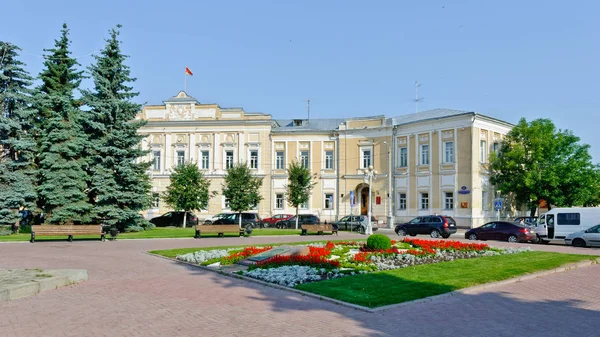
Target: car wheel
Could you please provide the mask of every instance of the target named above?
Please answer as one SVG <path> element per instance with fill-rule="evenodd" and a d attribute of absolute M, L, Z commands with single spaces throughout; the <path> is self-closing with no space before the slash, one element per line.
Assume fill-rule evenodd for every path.
<path fill-rule="evenodd" d="M 430 236 L 433 238 L 438 238 L 440 237 L 440 233 L 439 231 L 434 229 L 434 230 L 431 231 Z"/>
<path fill-rule="evenodd" d="M 212 221 L 210 220 L 205 220 L 204 223 L 206 225 L 211 225 L 212 223 Z"/>
<path fill-rule="evenodd" d="M 398 235 L 401 236 L 406 236 L 407 234 L 406 230 L 404 229 L 399 229 L 397 232 Z"/>
<path fill-rule="evenodd" d="M 267 222 L 263 222 L 262 224 L 262 228 L 269 228 L 269 225 L 271 225 Z"/>
<path fill-rule="evenodd" d="M 361 226 L 359 227 L 358 228 L 358 232 L 361 234 L 365 234 L 366 230 L 365 227 Z"/>
<path fill-rule="evenodd" d="M 281 229 L 282 227 L 282 226 L 281 222 L 277 222 L 275 225 L 275 226 L 277 229 Z"/>
<path fill-rule="evenodd" d="M 508 242 L 515 243 L 519 242 L 519 241 L 517 237 L 518 236 L 512 235 L 511 234 L 508 238 Z"/>
<path fill-rule="evenodd" d="M 474 234 L 470 234 L 469 236 L 469 240 L 476 240 L 478 239 L 476 234 L 472 233 Z"/>
<path fill-rule="evenodd" d="M 573 240 L 572 245 L 575 247 L 582 247 L 580 248 L 586 247 L 586 244 L 584 240 L 579 238 Z"/>
<path fill-rule="evenodd" d="M 443 233 L 442 238 L 446 239 L 449 238 L 450 235 L 448 234 L 444 234 Z"/>

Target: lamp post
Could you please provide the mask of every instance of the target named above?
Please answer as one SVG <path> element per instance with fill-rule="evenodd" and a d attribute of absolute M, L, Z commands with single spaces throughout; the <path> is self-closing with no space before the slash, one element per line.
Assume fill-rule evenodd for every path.
<path fill-rule="evenodd" d="M 393 225 L 393 216 L 391 199 L 392 195 L 392 162 L 390 146 L 386 141 L 382 142 L 387 146 L 388 154 L 388 182 L 387 205 L 388 209 L 387 220 L 387 224 L 391 229 Z"/>
<path fill-rule="evenodd" d="M 372 206 L 372 195 L 371 193 L 373 177 L 377 174 L 377 171 L 373 169 L 373 167 L 371 164 L 368 168 L 363 170 L 364 174 L 364 179 L 365 183 L 368 183 L 369 187 L 369 192 L 368 190 L 369 195 L 368 214 L 367 229 L 366 227 L 365 234 L 370 235 L 373 233 L 372 228 L 371 222 Z"/>

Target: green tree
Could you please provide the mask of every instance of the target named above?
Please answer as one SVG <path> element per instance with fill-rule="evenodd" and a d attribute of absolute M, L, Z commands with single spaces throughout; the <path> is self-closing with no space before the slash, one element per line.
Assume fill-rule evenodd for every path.
<path fill-rule="evenodd" d="M 95 58 L 96 62 L 88 68 L 95 86 L 91 91 L 83 90 L 83 102 L 90 108 L 82 122 L 87 137 L 86 152 L 90 154 L 88 171 L 89 177 L 87 194 L 89 202 L 94 205 L 94 215 L 121 229 L 134 225 L 145 227 L 148 223 L 139 213 L 150 206 L 151 183 L 147 171 L 152 163 L 139 161 L 149 152 L 141 149 L 139 145 L 144 137 L 137 132 L 147 122 L 134 119 L 142 107 L 131 100 L 139 94 L 133 91 L 130 84 L 136 81 L 130 75 L 130 68 L 125 63 L 127 56 L 122 53 L 118 37 L 121 26 L 117 25 L 116 29 L 111 29 L 105 48 Z"/>
<path fill-rule="evenodd" d="M 289 164 L 287 169 L 288 181 L 286 195 L 288 204 L 292 207 L 296 208 L 296 219 L 295 228 L 298 229 L 298 214 L 300 205 L 308 202 L 313 188 L 316 183 L 312 181 L 317 177 L 311 175 L 310 170 L 302 165 L 298 161 L 294 161 Z"/>
<path fill-rule="evenodd" d="M 170 176 L 170 184 L 162 196 L 163 200 L 171 207 L 176 210 L 182 210 L 185 212 L 183 226 L 185 229 L 187 220 L 187 213 L 194 210 L 207 209 L 210 199 L 215 193 L 209 192 L 210 182 L 204 177 L 202 171 L 198 168 L 197 163 L 189 162 L 176 167 Z"/>
<path fill-rule="evenodd" d="M 39 173 L 38 202 L 40 207 L 46 214 L 47 221 L 51 223 L 63 223 L 73 221 L 77 221 L 85 223 L 90 221 L 91 205 L 88 201 L 86 192 L 88 175 L 85 170 L 86 162 L 84 151 L 86 139 L 81 126 L 81 101 L 74 98 L 74 93 L 78 88 L 83 77 L 82 72 L 77 70 L 78 62 L 70 56 L 68 30 L 67 25 L 63 24 L 60 38 L 56 40 L 54 48 L 45 50 L 46 54 L 44 64 L 45 68 L 40 75 L 42 83 L 37 89 L 35 97 L 35 104 L 39 114 L 36 118 L 36 133 L 39 156 Z"/>
<path fill-rule="evenodd" d="M 34 184 L 34 176 L 35 172 L 33 162 L 35 155 L 35 144 L 32 137 L 32 120 L 33 112 L 31 108 L 32 98 L 32 91 L 28 88 L 32 83 L 32 79 L 24 68 L 24 64 L 18 59 L 20 48 L 12 44 L 0 41 L 0 224 L 9 225 L 15 224 L 19 217 L 18 208 L 34 208 L 36 196 Z"/>
<path fill-rule="evenodd" d="M 525 205 L 530 209 L 533 216 L 540 201 L 544 200 L 550 205 L 565 207 L 597 204 L 600 187 L 600 171 L 597 165 L 593 165 L 588 151 L 589 145 L 579 143 L 580 139 L 568 130 L 557 130 L 550 119 L 537 119 L 528 123 L 524 118 L 507 134 L 497 155 L 492 155 L 490 159 L 492 173 L 491 182 L 501 191 L 512 194 L 518 205 Z"/>
<path fill-rule="evenodd" d="M 231 210 L 235 212 L 239 213 L 239 226 L 241 229 L 242 219 L 241 211 L 242 212 L 258 205 L 262 198 L 260 194 L 260 189 L 263 183 L 262 178 L 256 177 L 253 176 L 251 171 L 245 163 L 234 165 L 227 170 L 227 174 L 224 182 L 222 185 L 223 189 L 222 193 L 228 203 Z"/>

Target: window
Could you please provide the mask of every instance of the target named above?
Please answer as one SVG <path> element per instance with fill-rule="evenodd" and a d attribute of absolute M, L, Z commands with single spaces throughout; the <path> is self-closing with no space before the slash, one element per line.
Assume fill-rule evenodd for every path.
<path fill-rule="evenodd" d="M 250 168 L 253 169 L 258 169 L 258 150 L 250 150 Z"/>
<path fill-rule="evenodd" d="M 325 169 L 330 169 L 330 170 L 334 169 L 334 155 L 333 151 L 325 151 Z"/>
<path fill-rule="evenodd" d="M 223 196 L 223 209 L 230 209 L 229 200 Z"/>
<path fill-rule="evenodd" d="M 406 194 L 407 193 L 399 193 L 398 196 L 398 209 L 401 210 L 406 210 L 407 203 Z"/>
<path fill-rule="evenodd" d="M 308 209 L 308 202 L 308 201 L 301 204 L 300 205 L 300 209 Z"/>
<path fill-rule="evenodd" d="M 429 145 L 421 145 L 421 165 L 429 165 Z"/>
<path fill-rule="evenodd" d="M 370 149 L 366 149 L 362 150 L 362 167 L 360 168 L 370 168 L 368 167 L 372 165 L 372 153 Z"/>
<path fill-rule="evenodd" d="M 444 205 L 446 210 L 452 210 L 454 207 L 454 201 L 453 192 L 445 192 L 444 195 Z"/>
<path fill-rule="evenodd" d="M 155 208 L 159 208 L 160 204 L 160 194 L 158 193 L 153 193 L 152 196 L 152 207 Z"/>
<path fill-rule="evenodd" d="M 453 163 L 454 161 L 454 149 L 453 142 L 445 142 L 444 145 L 444 162 L 447 163 Z"/>
<path fill-rule="evenodd" d="M 277 151 L 276 154 L 276 169 L 280 170 L 285 169 L 284 160 L 284 152 L 282 151 Z"/>
<path fill-rule="evenodd" d="M 153 151 L 153 170 L 158 171 L 160 171 L 161 167 L 161 151 Z"/>
<path fill-rule="evenodd" d="M 580 225 L 580 213 L 558 213 L 557 216 L 557 225 Z"/>
<path fill-rule="evenodd" d="M 228 169 L 233 167 L 233 165 L 234 151 L 230 150 L 226 151 L 225 152 L 225 168 Z"/>
<path fill-rule="evenodd" d="M 482 209 L 483 211 L 487 211 L 489 209 L 488 198 L 488 192 L 486 191 L 482 191 L 482 199 L 481 203 L 482 205 Z"/>
<path fill-rule="evenodd" d="M 481 140 L 480 143 L 480 162 L 485 163 L 487 159 L 487 141 L 483 140 Z"/>
<path fill-rule="evenodd" d="M 429 200 L 428 193 L 421 193 L 421 209 L 423 210 L 427 210 L 429 207 Z"/>
<path fill-rule="evenodd" d="M 176 151 L 177 161 L 177 166 L 181 166 L 184 165 L 185 161 L 185 151 Z"/>
<path fill-rule="evenodd" d="M 333 209 L 333 194 L 329 193 L 327 193 L 326 195 L 325 193 L 324 208 L 329 210 Z"/>
<path fill-rule="evenodd" d="M 209 169 L 209 151 L 202 151 L 201 154 L 201 169 Z"/>
<path fill-rule="evenodd" d="M 283 209 L 284 207 L 284 195 L 282 194 L 276 194 L 275 201 L 275 208 L 278 209 Z"/>
<path fill-rule="evenodd" d="M 492 149 L 494 153 L 498 153 L 499 149 L 499 144 L 498 142 L 494 142 L 492 146 Z"/>
<path fill-rule="evenodd" d="M 408 165 L 408 156 L 407 147 L 403 147 L 399 149 L 399 166 L 402 167 L 407 167 Z"/>
<path fill-rule="evenodd" d="M 302 167 L 307 168 L 309 168 L 309 151 L 301 151 L 300 154 L 300 159 Z"/>

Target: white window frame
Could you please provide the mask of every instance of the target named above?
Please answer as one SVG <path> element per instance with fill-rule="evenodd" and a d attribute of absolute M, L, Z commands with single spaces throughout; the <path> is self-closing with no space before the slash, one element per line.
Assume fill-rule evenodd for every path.
<path fill-rule="evenodd" d="M 303 168 L 304 167 L 310 169 L 310 151 L 308 150 L 301 150 L 300 153 L 300 162 Z"/>
<path fill-rule="evenodd" d="M 162 151 L 160 150 L 153 150 L 153 171 L 161 171 L 161 165 L 162 155 Z M 158 153 L 158 156 L 155 155 Z"/>
<path fill-rule="evenodd" d="M 260 164 L 259 162 L 259 158 L 260 152 L 259 154 L 259 149 L 250 149 L 248 153 L 248 155 L 249 161 L 248 161 L 250 169 L 258 170 Z M 252 153 L 256 151 L 256 155 L 253 159 Z"/>
<path fill-rule="evenodd" d="M 224 155 L 223 168 L 225 169 L 229 169 L 231 166 L 232 168 L 235 161 L 235 150 L 233 149 L 225 149 L 223 155 Z M 231 157 L 228 156 L 228 152 L 231 152 Z M 232 159 L 229 161 L 230 157 Z"/>
<path fill-rule="evenodd" d="M 373 150 L 370 146 L 369 148 L 361 148 L 361 157 L 360 168 L 363 169 L 368 169 L 370 165 L 371 167 L 373 164 Z M 368 155 L 365 154 L 368 152 Z"/>
<path fill-rule="evenodd" d="M 201 150 L 200 153 L 200 168 L 204 170 L 208 170 L 210 167 L 210 151 L 208 150 Z M 204 155 L 206 152 L 207 156 L 205 157 Z"/>
<path fill-rule="evenodd" d="M 333 193 L 325 193 L 324 196 L 324 209 L 329 210 L 333 210 L 334 208 L 334 200 Z"/>
<path fill-rule="evenodd" d="M 420 209 L 423 210 L 428 210 L 429 208 L 429 193 L 427 192 L 424 192 L 420 193 Z"/>
<path fill-rule="evenodd" d="M 480 161 L 481 163 L 485 163 L 487 160 L 487 141 L 485 140 L 480 140 Z"/>
<path fill-rule="evenodd" d="M 445 142 L 444 143 L 444 163 L 453 163 L 454 161 L 454 142 L 452 141 L 447 141 Z"/>
<path fill-rule="evenodd" d="M 328 170 L 333 170 L 335 166 L 334 165 L 334 151 L 332 150 L 326 150 L 325 153 L 325 166 L 324 168 Z"/>
<path fill-rule="evenodd" d="M 403 211 L 407 209 L 407 193 L 405 192 L 399 192 L 398 195 L 398 210 L 402 210 Z"/>
<path fill-rule="evenodd" d="M 285 203 L 284 194 L 282 193 L 278 193 L 276 194 L 275 195 L 275 209 L 282 210 L 284 207 L 284 201 Z"/>
<path fill-rule="evenodd" d="M 306 202 L 299 205 L 299 208 L 305 210 L 309 209 L 309 206 L 310 200 Z"/>
<path fill-rule="evenodd" d="M 225 196 L 222 196 L 222 210 L 230 210 L 230 207 L 228 202 Z"/>
<path fill-rule="evenodd" d="M 408 167 L 408 147 L 402 147 L 398 149 L 399 167 Z"/>
<path fill-rule="evenodd" d="M 429 144 L 421 144 L 420 147 L 420 165 L 429 165 L 430 161 Z"/>
<path fill-rule="evenodd" d="M 185 165 L 186 157 L 186 151 L 183 149 L 176 149 L 175 153 L 176 157 L 176 166 L 178 167 L 183 165 L 184 163 Z M 180 156 L 180 154 L 183 154 L 183 156 Z"/>
<path fill-rule="evenodd" d="M 280 170 L 284 170 L 285 168 L 285 151 L 276 151 L 275 156 L 275 169 Z M 281 154 L 281 156 L 278 155 Z"/>
<path fill-rule="evenodd" d="M 453 210 L 454 208 L 454 193 L 452 192 L 443 192 L 444 202 L 444 209 L 447 210 Z"/>
<path fill-rule="evenodd" d="M 499 151 L 500 147 L 500 143 L 498 142 L 493 142 L 492 147 L 492 151 L 497 154 Z"/>
<path fill-rule="evenodd" d="M 155 192 L 153 193 L 152 194 L 152 208 L 155 209 L 159 209 L 160 207 L 160 194 Z"/>

